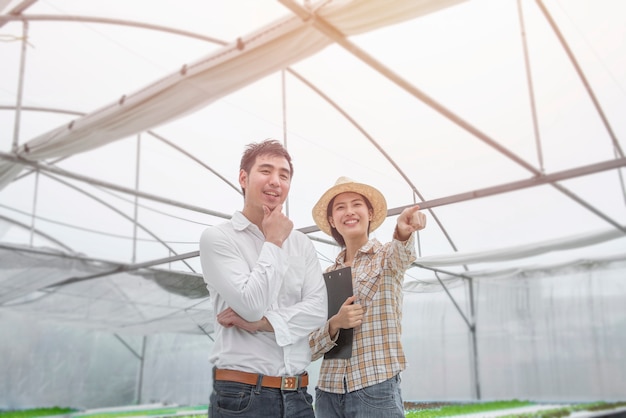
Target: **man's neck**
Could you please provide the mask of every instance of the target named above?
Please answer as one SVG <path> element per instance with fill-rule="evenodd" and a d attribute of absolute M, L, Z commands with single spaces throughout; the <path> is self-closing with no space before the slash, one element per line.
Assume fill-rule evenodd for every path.
<path fill-rule="evenodd" d="M 263 211 L 257 211 L 252 208 L 248 207 L 244 207 L 242 211 L 242 213 L 248 220 L 254 224 L 262 231 L 262 229 Z"/>

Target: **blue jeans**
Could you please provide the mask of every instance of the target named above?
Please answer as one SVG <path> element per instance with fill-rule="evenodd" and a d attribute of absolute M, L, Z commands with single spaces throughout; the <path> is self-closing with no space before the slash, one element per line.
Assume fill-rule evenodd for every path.
<path fill-rule="evenodd" d="M 340 394 L 325 392 L 316 387 L 315 412 L 317 418 L 328 418 L 332 417 L 343 418 L 405 418 L 403 402 L 401 396 L 400 379 L 399 375 L 397 375 L 385 381 L 356 391 Z"/>
<path fill-rule="evenodd" d="M 275 418 L 315 418 L 312 406 L 313 397 L 307 392 L 306 387 L 293 391 L 287 391 L 279 389 L 269 388 L 228 381 L 214 381 L 208 411 L 208 418 L 234 417 Z"/>

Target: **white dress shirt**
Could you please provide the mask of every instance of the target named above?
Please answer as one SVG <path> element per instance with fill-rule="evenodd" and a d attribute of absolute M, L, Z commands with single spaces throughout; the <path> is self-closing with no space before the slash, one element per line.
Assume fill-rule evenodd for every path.
<path fill-rule="evenodd" d="M 312 360 L 308 340 L 309 333 L 325 324 L 327 317 L 327 294 L 317 254 L 310 239 L 300 232 L 293 230 L 281 248 L 266 241 L 263 233 L 238 210 L 228 222 L 208 228 L 202 233 L 200 241 L 200 257 L 204 279 L 211 296 L 214 310 L 218 314 L 229 306 L 247 321 L 258 321 L 265 315 L 275 331 L 250 333 L 235 327 L 226 328 L 215 322 L 215 344 L 209 359 L 218 368 L 232 369 L 275 376 L 295 375 L 304 372 Z"/>

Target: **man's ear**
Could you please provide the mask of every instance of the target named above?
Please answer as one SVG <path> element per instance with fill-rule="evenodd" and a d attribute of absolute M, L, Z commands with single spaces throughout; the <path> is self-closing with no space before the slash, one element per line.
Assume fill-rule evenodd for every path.
<path fill-rule="evenodd" d="M 241 169 L 239 175 L 239 183 L 243 190 L 243 188 L 245 188 L 248 178 L 248 176 L 247 172 L 243 169 Z"/>

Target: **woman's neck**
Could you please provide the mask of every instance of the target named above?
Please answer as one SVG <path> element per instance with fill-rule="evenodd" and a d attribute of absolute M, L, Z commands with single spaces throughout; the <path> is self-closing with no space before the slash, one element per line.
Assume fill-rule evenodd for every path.
<path fill-rule="evenodd" d="M 344 260 L 344 265 L 348 266 L 352 266 L 355 257 L 359 249 L 365 245 L 368 241 L 368 237 L 366 236 L 364 237 L 360 237 L 356 239 L 346 240 L 345 245 L 346 250 Z"/>

